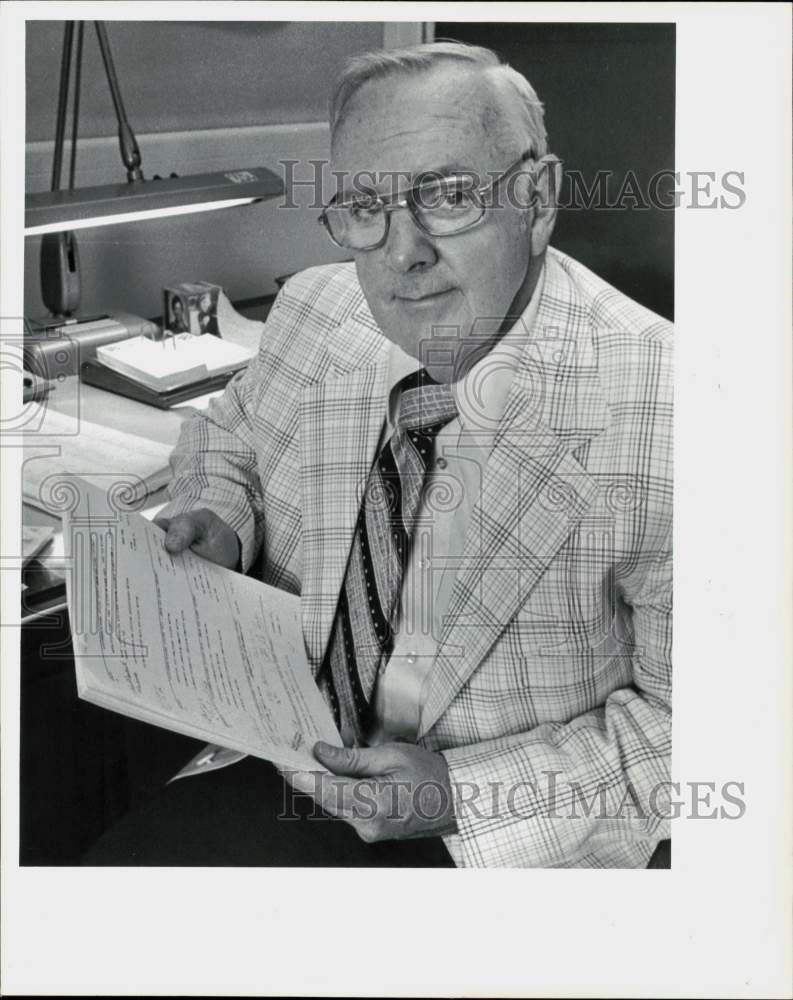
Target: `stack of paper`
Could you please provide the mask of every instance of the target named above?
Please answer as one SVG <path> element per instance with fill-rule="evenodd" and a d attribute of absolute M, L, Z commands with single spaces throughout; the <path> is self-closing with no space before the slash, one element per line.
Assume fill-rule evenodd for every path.
<path fill-rule="evenodd" d="M 255 349 L 242 347 L 208 334 L 197 336 L 186 333 L 170 337 L 162 341 L 154 341 L 145 337 L 136 337 L 97 348 L 97 360 L 107 367 L 157 392 L 163 392 L 204 380 L 212 376 L 234 372 L 244 367 L 254 357 Z"/>

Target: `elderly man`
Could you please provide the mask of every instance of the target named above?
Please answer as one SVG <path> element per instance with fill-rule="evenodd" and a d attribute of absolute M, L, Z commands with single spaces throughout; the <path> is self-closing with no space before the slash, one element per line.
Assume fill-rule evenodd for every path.
<path fill-rule="evenodd" d="M 345 740 L 344 750 L 318 744 L 313 752 L 331 774 L 287 775 L 289 782 L 358 833 L 363 850 L 385 840 L 403 844 L 397 864 L 409 864 L 415 845 L 442 843 L 457 866 L 644 867 L 668 830 L 661 799 L 669 777 L 671 676 L 671 390 L 669 325 L 551 247 L 559 166 L 548 151 L 541 104 L 528 82 L 486 49 L 439 43 L 356 58 L 341 79 L 332 102 L 332 168 L 340 187 L 321 219 L 331 239 L 350 253 L 355 263 L 312 268 L 287 282 L 268 317 L 258 358 L 207 413 L 187 424 L 173 458 L 172 502 L 161 521 L 171 553 L 185 549 L 247 572 L 259 557 L 265 582 L 301 594 L 307 654 Z"/>

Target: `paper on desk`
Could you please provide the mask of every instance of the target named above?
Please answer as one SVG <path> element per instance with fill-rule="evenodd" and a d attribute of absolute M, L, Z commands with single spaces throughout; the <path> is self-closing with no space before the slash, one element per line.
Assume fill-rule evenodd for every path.
<path fill-rule="evenodd" d="M 64 540 L 74 568 L 67 576 L 67 592 L 80 697 L 128 716 L 228 748 L 261 757 L 289 770 L 323 770 L 310 751 L 316 740 L 342 745 L 331 714 L 315 684 L 304 650 L 299 598 L 203 560 L 188 551 L 174 558 L 165 551 L 162 531 L 135 513 L 108 512 L 105 492 L 80 481 L 80 507 L 64 518 Z"/>
<path fill-rule="evenodd" d="M 234 309 L 225 293 L 221 292 L 219 296 L 217 308 L 217 317 L 221 335 L 224 340 L 255 352 L 258 348 L 264 327 L 263 322 L 249 319 Z"/>
<path fill-rule="evenodd" d="M 66 474 L 77 475 L 107 491 L 116 482 L 129 486 L 121 493 L 125 502 L 132 503 L 154 492 L 169 481 L 171 476 L 168 460 L 171 450 L 170 446 L 106 427 L 43 407 L 41 423 L 35 433 L 27 437 L 23 473 L 23 494 L 25 501 L 47 512 L 60 516 L 57 483 Z"/>
<path fill-rule="evenodd" d="M 23 566 L 25 566 L 55 539 L 56 532 L 53 527 L 45 526 L 34 526 L 22 524 L 22 552 Z"/>
<path fill-rule="evenodd" d="M 209 334 L 195 336 L 189 333 L 173 334 L 166 342 L 155 342 L 144 335 L 100 346 L 96 350 L 97 361 L 133 380 L 159 391 L 164 391 L 191 384 L 214 375 L 245 367 L 256 350 L 240 346 Z"/>

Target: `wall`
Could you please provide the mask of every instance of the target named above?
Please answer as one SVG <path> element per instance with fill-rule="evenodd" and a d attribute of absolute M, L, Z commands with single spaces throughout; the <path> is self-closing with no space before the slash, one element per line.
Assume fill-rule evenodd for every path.
<path fill-rule="evenodd" d="M 643 190 L 657 171 L 674 168 L 675 140 L 675 24 L 504 24 L 435 22 L 435 37 L 451 38 L 491 47 L 529 79 L 546 108 L 546 125 L 552 150 L 562 159 L 568 171 L 580 171 L 590 184 L 599 170 L 611 171 L 610 197 L 617 202 L 623 180 L 633 170 Z M 577 258 L 627 294 L 670 319 L 674 310 L 674 214 L 671 210 L 629 207 L 633 202 L 624 197 L 622 209 L 561 210 L 552 244 Z M 671 181 L 660 186 L 661 199 L 671 203 Z M 569 202 L 569 187 L 564 187 L 561 200 Z"/>
<path fill-rule="evenodd" d="M 122 21 L 107 23 L 108 35 L 127 110 L 134 128 L 141 133 L 172 132 L 324 120 L 332 80 L 347 55 L 382 45 L 384 26 L 380 23 Z M 63 29 L 63 22 L 28 22 L 26 52 L 29 67 L 26 100 L 28 141 L 52 140 L 55 127 L 55 113 Z M 81 103 L 81 135 L 89 137 L 115 135 L 115 119 L 92 22 L 86 24 L 83 65 L 83 99 Z"/>

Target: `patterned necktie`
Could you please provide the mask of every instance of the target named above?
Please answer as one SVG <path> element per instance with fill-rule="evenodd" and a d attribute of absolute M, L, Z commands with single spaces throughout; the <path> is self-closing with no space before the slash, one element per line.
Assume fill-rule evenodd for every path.
<path fill-rule="evenodd" d="M 436 384 L 423 368 L 402 380 L 397 428 L 380 453 L 370 473 L 364 493 L 331 636 L 318 679 L 329 700 L 345 745 L 361 745 L 371 724 L 372 697 L 379 671 L 391 655 L 398 623 L 401 588 L 434 441 L 440 429 L 458 414 L 450 386 Z"/>

